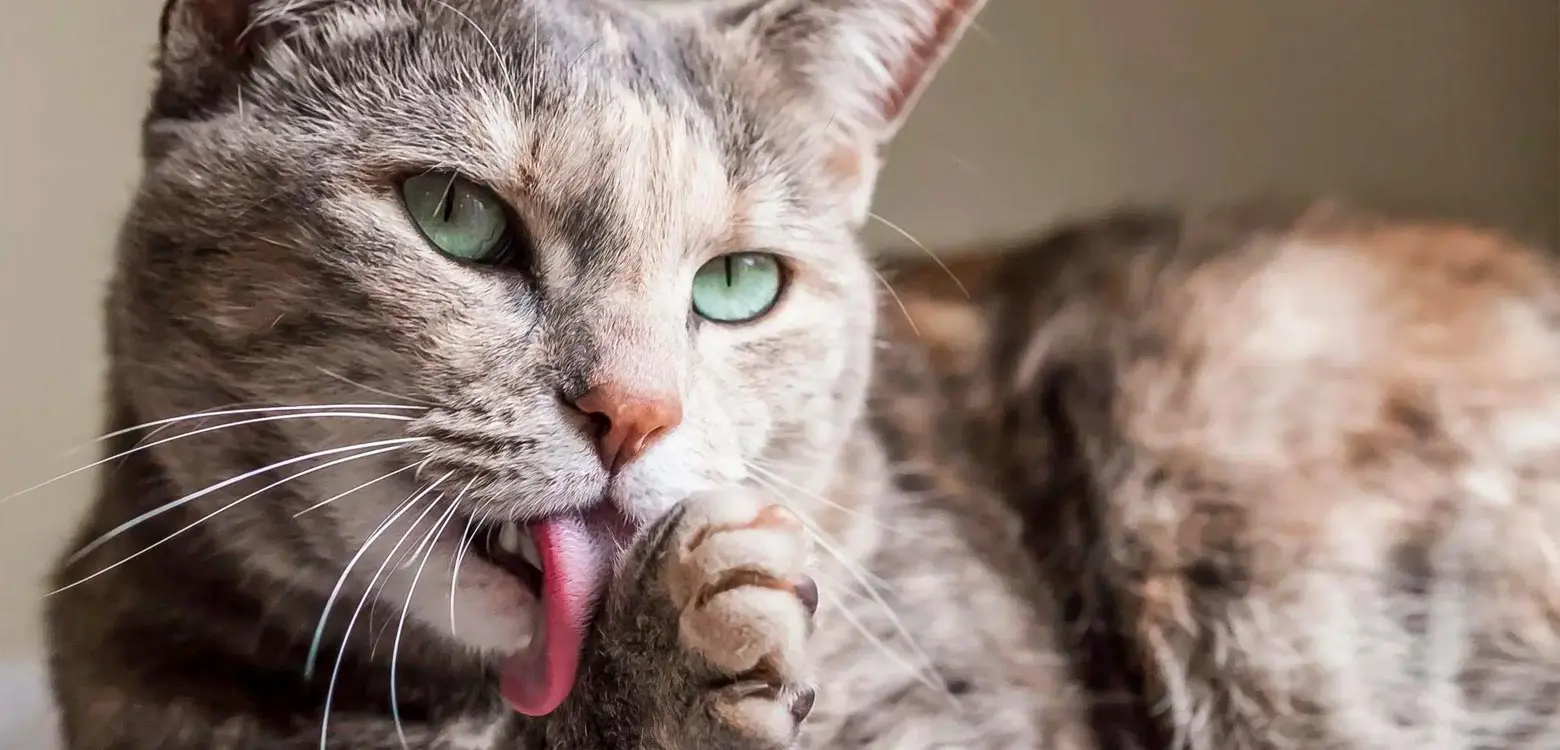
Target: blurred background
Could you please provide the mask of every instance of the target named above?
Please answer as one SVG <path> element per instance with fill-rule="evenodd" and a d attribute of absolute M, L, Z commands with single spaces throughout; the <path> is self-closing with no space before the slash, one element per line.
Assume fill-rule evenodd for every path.
<path fill-rule="evenodd" d="M 1330 192 L 1477 221 L 1553 247 L 1560 241 L 1560 0 L 994 0 L 903 132 L 880 186 L 877 213 L 942 254 L 974 242 L 1027 234 L 1063 217 L 1125 201 L 1205 202 L 1257 192 Z M 161 0 L 20 0 L 8 3 L 0 35 L 0 334 L 0 497 L 92 460 L 91 451 L 65 452 L 91 438 L 99 422 L 100 293 L 109 270 L 115 223 L 136 178 L 137 123 L 150 81 L 150 63 Z M 0 503 L 0 662 L 37 660 L 39 580 L 79 510 L 91 482 L 85 475 Z M 867 238 L 881 249 L 910 245 L 894 229 L 874 224 Z"/>

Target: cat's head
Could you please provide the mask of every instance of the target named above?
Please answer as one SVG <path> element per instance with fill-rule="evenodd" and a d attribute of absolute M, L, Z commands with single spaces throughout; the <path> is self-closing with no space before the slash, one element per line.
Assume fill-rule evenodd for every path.
<path fill-rule="evenodd" d="M 361 591 L 396 540 L 430 555 L 417 593 L 393 570 L 384 599 L 408 598 L 414 620 L 474 648 L 503 653 L 527 642 L 536 605 L 528 589 L 477 554 L 464 558 L 453 606 L 446 603 L 463 530 L 509 521 L 586 517 L 591 529 L 641 525 L 698 488 L 750 480 L 773 486 L 805 508 L 858 423 L 872 356 L 878 282 L 854 236 L 865 216 L 884 147 L 982 0 L 758 0 L 629 4 L 599 0 L 171 0 L 163 16 L 158 85 L 145 129 L 146 174 L 128 223 L 113 310 L 116 392 L 142 420 L 241 406 L 389 404 L 317 410 L 369 416 L 311 416 L 312 410 L 243 413 L 216 421 L 269 420 L 173 442 L 156 449 L 179 489 L 189 493 L 242 472 L 324 451 L 266 474 L 270 482 L 337 460 L 213 518 L 227 542 L 265 572 L 325 592 L 358 550 L 379 534 L 344 586 Z M 607 536 L 591 536 L 602 555 L 612 556 Z M 309 506 L 356 487 L 323 507 L 295 516 Z"/>

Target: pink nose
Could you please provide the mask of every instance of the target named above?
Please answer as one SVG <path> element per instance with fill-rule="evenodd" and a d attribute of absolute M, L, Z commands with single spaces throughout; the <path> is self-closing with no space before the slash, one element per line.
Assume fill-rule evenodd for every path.
<path fill-rule="evenodd" d="M 612 473 L 617 473 L 634 461 L 656 441 L 680 424 L 682 417 L 682 404 L 678 395 L 636 392 L 609 382 L 592 388 L 574 403 L 582 412 L 599 417 L 604 423 L 597 437 L 599 455 L 603 465 Z"/>

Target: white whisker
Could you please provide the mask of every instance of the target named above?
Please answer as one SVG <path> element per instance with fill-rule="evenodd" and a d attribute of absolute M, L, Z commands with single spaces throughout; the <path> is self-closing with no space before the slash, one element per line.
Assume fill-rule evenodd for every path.
<path fill-rule="evenodd" d="M 0 504 L 110 462 L 168 443 L 206 433 L 254 424 L 296 419 L 314 419 L 326 417 L 346 417 L 402 421 L 411 421 L 410 417 L 362 412 L 332 411 L 330 412 L 313 412 L 301 414 L 284 414 L 246 420 L 193 430 L 141 445 L 98 460 L 33 486 L 0 498 Z"/>
<path fill-rule="evenodd" d="M 464 13 L 442 0 L 435 0 L 435 2 L 461 18 L 484 39 L 500 68 L 505 74 L 511 102 L 520 101 L 520 94 L 514 74 L 488 32 Z"/>
<path fill-rule="evenodd" d="M 66 559 L 66 565 L 81 559 L 109 541 L 139 524 L 232 485 L 276 469 L 306 461 L 350 451 L 371 449 L 385 447 L 381 450 L 326 463 L 312 470 L 319 470 L 348 460 L 393 450 L 408 444 L 426 439 L 419 437 L 406 437 L 328 449 L 274 463 L 219 482 L 146 512 L 117 526 L 81 548 Z M 180 531 L 98 572 L 67 587 L 73 587 L 104 573 L 137 557 L 185 530 Z M 244 500 L 309 472 L 306 471 L 275 483 L 240 500 Z"/>
<path fill-rule="evenodd" d="M 439 484 L 454 473 L 450 472 L 433 484 L 413 494 L 389 519 L 374 530 L 348 562 L 328 598 L 319 620 L 306 661 L 304 671 L 305 679 L 311 679 L 325 628 L 330 613 L 346 582 L 352 569 L 383 532 L 411 507 L 424 497 L 433 492 Z M 386 556 L 385 565 L 388 565 L 393 555 Z M 372 589 L 373 582 L 378 580 L 377 574 L 367 588 Z"/>
<path fill-rule="evenodd" d="M 350 617 L 343 634 L 340 648 L 329 680 L 321 722 L 320 750 L 328 750 L 328 725 L 333 702 L 334 692 L 350 641 L 351 632 L 367 601 L 374 585 L 385 572 L 398 549 L 421 522 L 438 505 L 435 501 L 429 503 L 408 529 L 397 541 L 366 586 L 364 595 Z M 438 481 L 416 495 L 384 525 L 369 538 L 349 562 L 321 617 L 320 626 L 311 649 L 305 672 L 306 680 L 311 675 L 314 660 L 322 631 L 331 607 L 340 588 L 340 582 L 345 580 L 353 565 L 372 544 L 375 538 L 398 517 L 436 489 Z M 452 472 L 439 479 L 440 483 L 450 476 Z"/>
<path fill-rule="evenodd" d="M 426 550 L 431 554 L 430 544 L 434 541 L 436 534 L 430 533 L 440 529 L 439 522 L 443 520 L 442 515 L 435 519 L 435 524 L 428 534 L 424 534 L 414 547 L 398 554 L 393 554 L 399 549 L 399 545 L 391 552 L 395 560 L 389 568 L 393 571 L 410 568 L 417 559 Z M 393 579 L 394 575 L 386 575 L 380 582 L 377 589 L 372 591 L 367 614 L 368 623 L 372 624 L 378 607 L 382 600 L 382 595 Z M 370 647 L 370 659 L 378 653 L 378 647 L 383 637 L 398 620 L 393 612 L 376 633 Z M 444 500 L 445 494 L 441 493 L 432 500 L 436 504 Z"/>
<path fill-rule="evenodd" d="M 186 525 L 157 541 L 122 559 L 78 580 L 49 592 L 48 596 L 52 596 L 88 582 L 136 559 L 246 501 L 277 487 L 311 473 L 344 463 L 400 449 L 402 445 L 398 444 L 334 460 L 294 474 L 241 497 Z M 68 562 L 73 562 L 112 538 L 109 534 L 99 538 L 68 558 Z M 128 525 L 109 533 L 115 535 L 129 529 Z"/>
<path fill-rule="evenodd" d="M 220 415 L 221 411 L 247 407 L 248 401 L 221 406 L 212 407 L 188 414 L 181 419 L 177 419 L 159 425 L 143 424 L 109 433 L 95 438 L 62 452 L 61 457 L 69 456 L 95 446 L 114 437 L 138 430 L 149 430 L 131 446 L 138 447 L 154 439 L 163 432 L 187 421 L 199 424 L 206 418 Z"/>
<path fill-rule="evenodd" d="M 384 591 L 393 580 L 394 575 L 386 575 L 379 580 L 377 587 L 371 585 L 365 593 L 368 609 L 366 615 L 367 625 L 373 625 L 378 607 L 383 600 Z M 384 636 L 397 621 L 393 612 L 377 630 L 370 644 L 369 659 L 375 658 L 378 653 L 378 647 Z M 402 551 L 399 541 L 391 550 L 389 554 L 396 561 L 387 566 L 392 572 L 402 567 L 402 563 L 409 559 L 410 550 Z M 436 504 L 443 498 L 443 492 L 431 502 Z M 414 530 L 420 523 L 414 523 Z M 416 547 L 421 548 L 420 542 Z"/>
<path fill-rule="evenodd" d="M 895 302 L 901 311 L 909 326 L 917 338 L 921 338 L 921 333 L 906 305 L 892 285 L 876 269 L 872 269 L 873 273 L 884 286 Z"/>
<path fill-rule="evenodd" d="M 421 576 L 434 550 L 433 540 L 447 527 L 459 507 L 460 501 L 465 493 L 464 489 L 450 504 L 428 535 L 425 541 L 427 549 L 413 576 L 408 591 L 405 605 L 402 609 L 393 642 L 391 657 L 389 679 L 391 711 L 395 729 L 403 750 L 409 750 L 399 712 L 396 676 L 398 660 L 404 629 L 415 592 Z"/>
<path fill-rule="evenodd" d="M 471 536 L 477 518 L 489 507 L 493 504 L 494 500 L 490 499 L 485 501 L 474 511 L 468 516 L 465 528 L 462 533 L 459 541 L 452 568 L 449 601 L 449 610 L 451 631 L 452 635 L 457 634 L 456 618 L 455 614 L 459 575 L 467 550 L 475 541 Z M 473 485 L 469 484 L 462 492 L 466 492 Z"/>
<path fill-rule="evenodd" d="M 801 493 L 808 498 L 841 511 L 858 517 L 889 532 L 912 538 L 924 538 L 924 536 L 903 530 L 890 525 L 868 512 L 846 506 L 827 499 L 787 479 L 775 471 L 765 468 L 756 461 L 746 463 L 747 469 L 764 474 L 770 481 L 785 485 Z"/>
<path fill-rule="evenodd" d="M 317 367 L 320 372 L 345 384 L 359 388 L 369 392 L 418 405 L 422 407 L 432 408 L 437 407 L 435 403 L 395 393 L 353 380 L 325 368 Z M 418 407 L 398 406 L 393 408 L 411 409 Z"/>
<path fill-rule="evenodd" d="M 412 548 L 399 556 L 395 562 L 393 567 L 398 570 L 410 569 L 416 561 L 433 543 L 435 537 L 429 536 L 425 536 Z M 443 500 L 443 493 L 441 493 L 437 500 Z"/>
<path fill-rule="evenodd" d="M 849 556 L 830 543 L 827 536 L 805 510 L 795 506 L 781 489 L 756 477 L 752 477 L 784 499 L 813 538 L 815 543 L 836 560 L 839 564 L 874 601 L 902 639 L 903 638 L 923 664 L 920 668 L 911 669 L 911 674 L 926 687 L 947 697 L 955 706 L 958 702 L 945 685 L 933 680 L 927 673 L 935 674 L 934 662 L 911 634 L 897 613 L 869 580 L 870 572 L 861 570 L 859 565 L 850 560 Z"/>
<path fill-rule="evenodd" d="M 352 488 L 295 513 L 292 517 L 296 518 L 330 504 L 367 487 L 390 478 L 401 473 L 415 468 L 417 464 L 413 463 L 366 481 Z"/>
<path fill-rule="evenodd" d="M 868 216 L 896 232 L 909 241 L 934 261 L 954 283 L 966 298 L 970 299 L 971 295 L 966 287 L 941 258 L 934 253 L 925 245 L 900 226 L 875 213 L 869 212 Z"/>
<path fill-rule="evenodd" d="M 415 547 L 401 554 L 396 560 L 394 567 L 400 569 L 409 568 L 418 557 L 422 555 L 431 543 L 435 540 L 433 536 L 425 536 Z M 387 577 L 385 582 L 381 584 L 380 591 L 375 593 L 375 601 L 370 604 L 369 621 L 373 622 L 373 614 L 379 602 L 379 596 L 391 578 Z M 477 480 L 472 479 L 455 500 L 456 504 Z M 393 620 L 386 623 L 385 630 Z M 377 636 L 374 646 L 377 650 Z"/>
<path fill-rule="evenodd" d="M 939 685 L 923 675 L 927 667 L 915 664 L 877 635 L 854 613 L 842 597 L 832 594 L 825 594 L 820 589 L 820 597 L 832 605 L 833 610 L 839 614 L 870 643 L 923 685 L 939 693 L 947 692 L 946 686 Z"/>
<path fill-rule="evenodd" d="M 98 437 L 72 450 L 78 450 L 123 435 L 150 428 L 165 428 L 184 421 L 217 417 L 264 413 L 315 411 L 323 410 L 336 411 L 376 409 L 399 410 L 422 410 L 421 407 L 398 405 L 370 404 L 321 404 L 234 408 L 220 407 L 191 413 L 180 416 L 156 420 L 117 430 Z"/>
<path fill-rule="evenodd" d="M 386 576 L 380 583 L 377 590 L 372 591 L 372 600 L 368 606 L 368 623 L 372 623 L 384 590 L 392 580 L 392 576 Z M 392 565 L 392 569 L 397 569 L 409 566 L 411 560 L 421 553 L 424 543 L 420 542 L 415 547 L 399 554 Z M 395 621 L 393 616 L 384 623 L 376 634 L 370 649 L 370 657 L 377 653 L 377 648 L 380 640 Z M 427 459 L 418 466 L 425 467 L 432 459 Z M 442 494 L 438 499 L 442 499 Z"/>

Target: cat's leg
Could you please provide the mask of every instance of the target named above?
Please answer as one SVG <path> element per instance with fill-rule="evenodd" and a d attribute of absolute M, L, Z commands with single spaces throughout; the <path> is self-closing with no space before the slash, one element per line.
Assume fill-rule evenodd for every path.
<path fill-rule="evenodd" d="M 592 642 L 588 645 L 575 695 L 548 723 L 548 748 L 728 748 L 732 750 L 777 750 L 793 746 L 799 725 L 811 709 L 814 694 L 808 679 L 807 645 L 818 600 L 816 585 L 802 571 L 810 552 L 810 538 L 797 516 L 754 490 L 737 488 L 695 494 L 642 535 L 611 589 Z"/>

